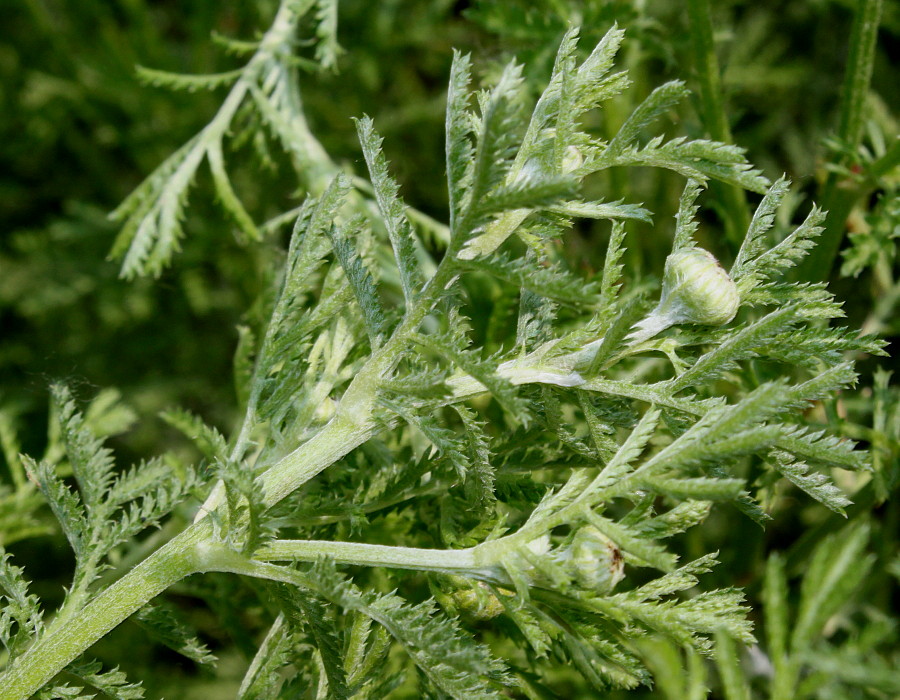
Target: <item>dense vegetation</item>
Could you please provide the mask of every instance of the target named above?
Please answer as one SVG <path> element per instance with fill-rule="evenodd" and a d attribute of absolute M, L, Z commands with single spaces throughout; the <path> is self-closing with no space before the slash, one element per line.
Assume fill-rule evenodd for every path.
<path fill-rule="evenodd" d="M 176 3 L 13 0 L 0 31 L 0 324 L 0 698 L 55 697 L 174 698 L 888 698 L 900 695 L 897 608 L 900 454 L 898 391 L 892 380 L 900 300 L 897 93 L 891 62 L 900 22 L 897 6 L 881 2 L 629 3 L 304 0 Z"/>

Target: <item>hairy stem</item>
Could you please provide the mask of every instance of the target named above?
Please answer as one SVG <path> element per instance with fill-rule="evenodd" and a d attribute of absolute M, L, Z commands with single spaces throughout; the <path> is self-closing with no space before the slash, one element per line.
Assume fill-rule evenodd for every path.
<path fill-rule="evenodd" d="M 14 660 L 0 680 L 0 700 L 26 700 L 92 645 L 168 587 L 187 576 L 204 570 L 200 544 L 211 535 L 211 525 L 202 522 L 185 530 L 97 596 L 63 626 L 49 628 L 43 637 L 23 655 Z"/>
<path fill-rule="evenodd" d="M 416 548 L 347 542 L 304 540 L 275 540 L 266 545 L 252 556 L 255 561 L 302 561 L 311 562 L 326 557 L 340 564 L 367 566 L 383 566 L 403 569 L 449 573 L 474 572 L 482 566 L 475 554 L 476 549 L 463 549 L 457 550 Z"/>

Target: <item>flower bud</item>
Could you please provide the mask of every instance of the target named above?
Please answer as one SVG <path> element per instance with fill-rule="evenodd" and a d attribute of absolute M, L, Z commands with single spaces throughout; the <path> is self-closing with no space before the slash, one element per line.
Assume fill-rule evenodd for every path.
<path fill-rule="evenodd" d="M 624 577 L 624 562 L 620 551 L 615 544 L 594 527 L 584 526 L 576 532 L 570 545 L 560 553 L 560 557 L 573 576 L 576 583 L 584 589 L 600 592 L 609 592 Z"/>
<path fill-rule="evenodd" d="M 491 588 L 483 582 L 471 580 L 461 576 L 451 575 L 445 575 L 437 578 L 437 585 L 432 587 L 432 594 L 451 616 L 460 616 L 472 623 L 478 623 L 493 619 L 504 612 L 505 607 Z M 510 596 L 515 595 L 503 589 L 497 589 L 500 594 Z"/>
<path fill-rule="evenodd" d="M 487 585 L 481 582 L 476 582 L 459 589 L 452 594 L 452 600 L 459 613 L 474 622 L 482 622 L 495 618 L 504 612 L 504 606 Z"/>
<path fill-rule="evenodd" d="M 666 318 L 672 323 L 692 323 L 708 325 L 724 325 L 733 319 L 741 302 L 736 285 L 712 254 L 702 248 L 688 248 L 671 253 L 666 261 L 660 302 L 655 313 Z"/>
<path fill-rule="evenodd" d="M 632 345 L 639 344 L 676 324 L 689 323 L 708 325 L 723 325 L 734 319 L 740 304 L 740 296 L 734 282 L 712 254 L 701 248 L 692 247 L 678 250 L 670 254 L 666 261 L 660 301 L 650 314 L 634 326 L 634 330 L 628 337 Z"/>

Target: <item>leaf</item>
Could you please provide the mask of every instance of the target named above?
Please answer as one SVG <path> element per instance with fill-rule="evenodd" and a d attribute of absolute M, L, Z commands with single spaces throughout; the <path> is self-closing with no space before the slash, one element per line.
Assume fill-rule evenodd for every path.
<path fill-rule="evenodd" d="M 580 370 L 581 374 L 587 378 L 595 377 L 604 368 L 605 364 L 614 354 L 620 350 L 629 332 L 640 319 L 646 311 L 646 301 L 641 297 L 636 297 L 623 305 L 606 330 L 586 368 Z"/>
<path fill-rule="evenodd" d="M 437 688 L 451 697 L 463 700 L 499 700 L 502 696 L 495 686 L 506 681 L 503 665 L 492 656 L 486 647 L 476 642 L 459 628 L 458 623 L 440 614 L 432 600 L 411 606 L 394 593 L 382 595 L 361 591 L 338 575 L 330 564 L 319 561 L 311 573 L 317 592 L 342 607 L 364 613 L 383 626 L 404 648 L 419 668 Z"/>
<path fill-rule="evenodd" d="M 207 158 L 218 198 L 225 211 L 234 221 L 245 235 L 252 241 L 261 241 L 261 233 L 234 190 L 225 168 L 222 150 L 222 144 L 220 140 L 215 140 L 207 147 Z"/>
<path fill-rule="evenodd" d="M 201 418 L 183 409 L 171 409 L 160 414 L 161 418 L 167 423 L 178 430 L 194 443 L 203 455 L 212 462 L 227 459 L 227 445 L 225 439 L 219 431 L 214 427 L 206 425 Z"/>
<path fill-rule="evenodd" d="M 268 508 L 265 502 L 262 487 L 252 471 L 239 462 L 228 460 L 218 463 L 219 477 L 224 482 L 227 525 L 224 538 L 229 546 L 235 550 L 249 556 L 274 536 L 275 525 L 264 516 Z"/>
<path fill-rule="evenodd" d="M 90 695 L 86 696 L 81 694 L 83 688 L 70 686 L 67 683 L 62 685 L 57 685 L 45 688 L 38 693 L 37 697 L 41 700 L 69 700 L 77 698 L 82 698 L 85 700 L 89 700 L 94 697 Z"/>
<path fill-rule="evenodd" d="M 255 334 L 249 326 L 237 325 L 238 340 L 235 350 L 233 364 L 235 393 L 239 407 L 246 407 L 251 393 L 254 370 L 254 361 L 257 339 Z"/>
<path fill-rule="evenodd" d="M 386 317 L 380 302 L 374 279 L 351 241 L 360 234 L 364 222 L 358 218 L 350 222 L 346 226 L 332 227 L 329 234 L 335 254 L 350 284 L 363 315 L 372 348 L 376 349 L 383 343 L 386 330 Z"/>
<path fill-rule="evenodd" d="M 804 575 L 799 606 L 793 625 L 790 645 L 793 654 L 801 652 L 809 647 L 827 620 L 845 604 L 851 594 L 866 577 L 875 559 L 873 555 L 863 555 L 869 536 L 869 524 L 863 521 L 858 521 L 846 527 L 840 534 L 827 537 L 815 549 Z"/>
<path fill-rule="evenodd" d="M 709 515 L 712 503 L 708 501 L 688 500 L 680 503 L 673 508 L 657 516 L 635 522 L 632 526 L 641 536 L 650 539 L 664 539 L 688 530 L 704 521 Z"/>
<path fill-rule="evenodd" d="M 701 182 L 711 178 L 756 192 L 764 193 L 770 182 L 757 170 L 752 168 L 745 158 L 743 150 L 734 146 L 713 141 L 703 140 L 688 141 L 683 137 L 677 137 L 665 143 L 661 137 L 654 137 L 644 147 L 630 146 L 620 152 L 610 153 L 608 149 L 595 161 L 584 167 L 591 172 L 613 166 L 634 165 L 669 169 L 691 179 Z"/>
<path fill-rule="evenodd" d="M 356 120 L 357 131 L 369 171 L 374 193 L 388 233 L 400 273 L 401 284 L 406 302 L 410 304 L 422 283 L 420 271 L 416 259 L 412 228 L 405 214 L 405 205 L 398 196 L 399 187 L 389 174 L 387 161 L 381 149 L 382 140 L 375 131 L 372 119 L 365 117 L 361 120 Z"/>
<path fill-rule="evenodd" d="M 689 368 L 677 377 L 666 383 L 668 388 L 673 394 L 687 387 L 708 381 L 715 376 L 719 376 L 726 371 L 735 367 L 737 361 L 754 357 L 758 354 L 758 350 L 766 344 L 776 333 L 797 322 L 795 307 L 788 306 L 771 312 L 762 318 L 740 329 L 701 357 Z"/>
<path fill-rule="evenodd" d="M 738 650 L 733 640 L 722 630 L 716 636 L 716 660 L 726 700 L 750 700 L 750 685 L 742 669 Z"/>
<path fill-rule="evenodd" d="M 134 466 L 127 470 L 121 472 L 113 482 L 109 490 L 106 501 L 106 508 L 111 512 L 116 508 L 129 502 L 153 493 L 160 487 L 170 486 L 172 481 L 178 481 L 171 465 L 166 462 L 164 458 L 157 458 Z"/>
<path fill-rule="evenodd" d="M 469 465 L 465 453 L 465 445 L 453 431 L 440 425 L 433 416 L 418 414 L 383 396 L 379 402 L 386 408 L 402 418 L 408 423 L 420 430 L 442 456 L 446 457 L 455 468 L 460 477 L 465 478 Z"/>
<path fill-rule="evenodd" d="M 538 345 L 549 340 L 552 323 L 555 317 L 556 305 L 544 297 L 526 288 L 521 291 L 517 322 L 516 345 L 523 354 L 533 349 Z"/>
<path fill-rule="evenodd" d="M 620 261 L 624 252 L 623 244 L 625 236 L 624 224 L 620 222 L 614 222 L 612 228 L 605 256 L 600 291 L 601 303 L 605 316 L 610 317 L 614 314 L 613 305 L 618 293 L 617 283 L 621 276 L 623 267 Z"/>
<path fill-rule="evenodd" d="M 783 176 L 768 189 L 756 210 L 735 261 L 729 272 L 729 276 L 736 282 L 740 280 L 748 263 L 757 258 L 765 250 L 764 236 L 773 226 L 776 211 L 790 188 L 790 181 Z"/>
<path fill-rule="evenodd" d="M 474 378 L 485 387 L 513 419 L 527 425 L 529 421 L 529 415 L 526 402 L 519 395 L 513 384 L 499 374 L 496 364 L 489 360 L 484 360 L 476 356 L 475 351 L 455 350 L 448 344 L 436 342 L 431 336 L 416 335 L 415 340 L 422 345 L 445 357 L 455 366 Z"/>
<path fill-rule="evenodd" d="M 338 57 L 345 51 L 338 43 L 337 35 L 338 21 L 338 0 L 316 0 L 316 10 L 315 14 L 316 24 L 315 32 L 317 41 L 315 52 L 316 59 L 324 70 L 336 70 Z"/>
<path fill-rule="evenodd" d="M 746 643 L 751 643 L 755 641 L 751 633 L 752 626 L 746 618 L 748 610 L 742 606 L 744 598 L 742 593 L 734 588 L 703 592 L 691 598 L 680 601 L 647 599 L 641 588 L 636 591 L 616 594 L 606 598 L 592 599 L 591 606 L 625 624 L 635 620 L 647 627 L 671 638 L 683 645 L 695 648 L 704 653 L 710 652 L 711 645 L 706 637 L 714 635 L 721 630 Z M 690 576 L 678 578 L 690 580 Z"/>
<path fill-rule="evenodd" d="M 690 178 L 684 189 L 679 202 L 679 208 L 676 218 L 676 229 L 672 248 L 672 252 L 696 246 L 694 236 L 699 225 L 695 220 L 699 207 L 696 202 L 703 188 L 702 182 Z"/>
<path fill-rule="evenodd" d="M 279 614 L 262 642 L 245 674 L 237 695 L 237 700 L 277 700 L 284 680 L 281 671 L 293 655 L 295 639 L 291 629 L 284 621 L 284 616 Z"/>
<path fill-rule="evenodd" d="M 532 210 L 549 209 L 558 210 L 560 201 L 573 195 L 577 182 L 570 176 L 550 176 L 520 177 L 510 183 L 495 188 L 476 204 L 472 216 L 482 218 L 514 210 Z"/>
<path fill-rule="evenodd" d="M 0 409 L 0 450 L 6 463 L 7 469 L 16 490 L 21 489 L 27 482 L 24 465 L 20 456 L 21 446 L 16 425 L 16 414 L 10 409 Z"/>
<path fill-rule="evenodd" d="M 742 479 L 721 479 L 705 477 L 695 478 L 659 478 L 649 479 L 641 484 L 644 488 L 680 499 L 711 500 L 732 500 L 742 494 L 745 484 Z"/>
<path fill-rule="evenodd" d="M 809 466 L 802 462 L 793 461 L 791 455 L 775 449 L 771 454 L 771 462 L 774 469 L 796 486 L 815 499 L 833 511 L 846 517 L 845 507 L 852 503 L 825 475 L 810 470 Z"/>
<path fill-rule="evenodd" d="M 144 84 L 175 90 L 185 90 L 189 92 L 194 92 L 198 90 L 212 90 L 227 86 L 239 79 L 244 72 L 244 68 L 224 72 L 208 74 L 185 74 L 155 69 L 143 66 L 137 64 L 136 69 L 137 76 Z"/>
<path fill-rule="evenodd" d="M 546 657 L 553 646 L 552 634 L 557 632 L 556 625 L 551 622 L 535 608 L 529 605 L 524 605 L 517 601 L 510 600 L 510 596 L 492 589 L 496 598 L 503 606 L 505 613 L 515 624 L 535 653 L 538 658 Z"/>
<path fill-rule="evenodd" d="M 485 195 L 505 178 L 510 165 L 515 142 L 518 120 L 517 98 L 522 80 L 522 67 L 511 62 L 505 68 L 497 84 L 482 100 L 481 108 L 482 116 L 475 149 L 471 180 L 467 194 L 465 224 L 461 221 L 455 230 L 451 225 L 451 236 L 467 238 L 476 221 L 474 213 Z"/>
<path fill-rule="evenodd" d="M 648 684 L 651 680 L 644 670 L 622 646 L 605 638 L 600 634 L 592 630 L 591 639 L 587 639 L 562 631 L 562 641 L 570 661 L 595 690 L 601 692 L 607 691 L 612 687 L 635 688 L 643 682 Z"/>
<path fill-rule="evenodd" d="M 639 565 L 655 567 L 664 571 L 672 571 L 675 567 L 677 557 L 652 541 L 641 538 L 620 525 L 589 510 L 586 514 L 588 522 L 599 530 L 617 545 L 626 555 Z"/>
<path fill-rule="evenodd" d="M 69 461 L 78 484 L 89 518 L 99 516 L 96 512 L 112 481 L 114 465 L 112 453 L 85 425 L 83 415 L 78 412 L 68 389 L 61 385 L 54 385 L 51 390 L 60 431 Z"/>
<path fill-rule="evenodd" d="M 98 661 L 71 663 L 66 670 L 76 676 L 82 681 L 99 690 L 107 697 L 116 700 L 142 700 L 144 696 L 144 691 L 140 683 L 133 684 L 128 682 L 126 674 L 117 667 L 109 671 L 102 671 L 102 664 Z"/>
<path fill-rule="evenodd" d="M 216 658 L 205 644 L 199 640 L 194 631 L 179 617 L 171 606 L 161 602 L 156 602 L 144 606 L 133 615 L 131 619 L 137 624 L 156 641 L 199 664 L 204 665 L 216 663 Z"/>
<path fill-rule="evenodd" d="M 660 411 L 656 408 L 651 406 L 644 414 L 641 419 L 612 458 L 607 463 L 595 480 L 594 486 L 603 489 L 613 486 L 633 469 L 632 464 L 642 453 L 653 436 L 659 423 Z"/>
<path fill-rule="evenodd" d="M 455 230 L 462 215 L 462 200 L 464 193 L 464 183 L 474 151 L 470 138 L 472 132 L 470 115 L 467 110 L 469 95 L 468 87 L 471 77 L 471 58 L 454 50 L 447 98 L 446 121 L 446 164 L 449 198 L 450 222 L 451 230 Z"/>
<path fill-rule="evenodd" d="M 765 616 L 765 626 L 769 652 L 775 667 L 776 675 L 780 675 L 781 670 L 787 660 L 787 653 L 788 633 L 791 622 L 788 605 L 788 598 L 787 581 L 782 557 L 776 552 L 770 555 L 766 568 L 763 590 L 763 608 Z"/>
<path fill-rule="evenodd" d="M 607 32 L 588 57 L 578 69 L 574 91 L 578 96 L 578 106 L 582 111 L 593 107 L 601 100 L 612 96 L 610 92 L 610 82 L 606 77 L 613 64 L 616 55 L 626 32 L 614 25 Z M 624 89 L 625 85 L 622 81 L 615 81 L 621 83 L 616 89 Z"/>
<path fill-rule="evenodd" d="M 129 279 L 145 274 L 158 276 L 171 259 L 179 244 L 179 240 L 183 235 L 182 222 L 184 206 L 198 168 L 206 155 L 205 143 L 200 133 L 187 142 L 160 165 L 110 216 L 113 220 L 123 222 L 122 229 L 113 246 L 111 257 L 124 257 L 122 265 L 122 275 Z"/>
<path fill-rule="evenodd" d="M 742 295 L 759 284 L 763 280 L 770 278 L 777 273 L 793 267 L 808 254 L 815 244 L 814 240 L 822 231 L 826 213 L 814 206 L 802 224 L 777 245 L 752 260 L 743 264 L 738 282 L 738 290 Z"/>
<path fill-rule="evenodd" d="M 272 591 L 287 619 L 294 625 L 307 631 L 313 639 L 320 656 L 328 683 L 328 697 L 337 700 L 345 700 L 351 697 L 344 667 L 338 630 L 326 614 L 326 609 L 322 602 L 314 597 L 301 593 L 294 588 L 280 584 L 272 584 L 267 587 Z"/>
<path fill-rule="evenodd" d="M 460 261 L 459 265 L 463 269 L 483 272 L 497 277 L 511 284 L 547 298 L 577 306 L 588 305 L 595 298 L 596 286 L 572 275 L 550 262 L 544 260 L 542 265 L 536 261 L 520 258 L 512 258 L 504 254 L 497 254 L 488 259 L 475 259 Z"/>
<path fill-rule="evenodd" d="M 466 471 L 466 496 L 478 509 L 484 509 L 496 502 L 496 497 L 494 492 L 495 472 L 490 460 L 490 451 L 488 443 L 488 438 L 484 431 L 484 425 L 476 420 L 475 412 L 462 404 L 455 404 L 453 408 L 460 417 L 463 423 L 469 461 L 469 465 Z"/>
<path fill-rule="evenodd" d="M 590 202 L 572 201 L 548 207 L 551 212 L 569 217 L 618 220 L 637 220 L 652 224 L 652 215 L 650 211 L 637 204 L 627 204 L 620 200 L 610 202 L 602 202 L 598 201 Z"/>
<path fill-rule="evenodd" d="M 29 457 L 25 456 L 24 461 L 29 478 L 35 481 L 50 506 L 78 560 L 85 555 L 85 539 L 88 529 L 88 521 L 82 504 L 75 494 L 68 488 L 56 474 L 54 469 L 47 461 L 36 462 Z"/>
<path fill-rule="evenodd" d="M 18 654 L 28 648 L 34 638 L 40 634 L 43 628 L 40 600 L 37 596 L 28 592 L 28 583 L 23 575 L 23 569 L 15 566 L 10 562 L 11 556 L 0 546 L 0 593 L 6 602 L 0 610 L 0 642 L 8 651 L 10 660 L 14 659 Z M 18 626 L 15 634 L 10 633 L 14 622 Z"/>
<path fill-rule="evenodd" d="M 633 143 L 645 127 L 670 110 L 690 93 L 681 81 L 672 81 L 654 89 L 648 97 L 633 111 L 620 128 L 616 135 L 609 143 L 604 154 L 605 157 L 613 157 L 623 152 L 627 146 Z"/>

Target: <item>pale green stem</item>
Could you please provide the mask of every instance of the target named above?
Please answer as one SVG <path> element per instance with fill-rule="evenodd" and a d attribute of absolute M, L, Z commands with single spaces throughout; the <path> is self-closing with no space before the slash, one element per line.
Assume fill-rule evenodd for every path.
<path fill-rule="evenodd" d="M 264 494 L 263 502 L 268 506 L 274 505 L 329 466 L 369 439 L 375 430 L 375 424 L 371 420 L 371 408 L 364 417 L 369 422 L 355 423 L 348 419 L 346 413 L 340 412 L 315 436 L 279 461 L 260 476 Z"/>
<path fill-rule="evenodd" d="M 205 570 L 202 554 L 202 542 L 210 536 L 212 528 L 203 523 L 188 528 L 101 593 L 75 616 L 71 617 L 62 629 L 48 630 L 42 638 L 23 655 L 15 659 L 0 679 L 0 700 L 26 700 L 94 643 L 168 587 L 190 574 Z"/>
<path fill-rule="evenodd" d="M 325 557 L 339 564 L 395 568 L 446 573 L 458 573 L 479 574 L 486 577 L 494 577 L 497 573 L 491 564 L 478 556 L 478 547 L 458 550 L 416 548 L 349 542 L 302 540 L 274 540 L 253 554 L 253 559 L 259 561 L 297 561 L 314 562 Z"/>
<path fill-rule="evenodd" d="M 163 590 L 187 575 L 207 571 L 228 571 L 297 584 L 294 573 L 262 562 L 251 562 L 239 554 L 210 541 L 212 527 L 208 519 L 192 525 L 111 586 L 80 611 L 63 629 L 54 629 L 10 667 L 1 681 L 0 700 L 25 700 L 77 656 Z M 395 355 L 384 347 L 375 354 L 347 389 L 337 414 L 320 432 L 261 475 L 265 504 L 273 505 L 366 440 L 377 430 L 372 415 L 375 394 L 381 376 L 390 367 Z M 524 542 L 533 534 L 530 529 L 465 550 L 434 550 L 350 543 L 287 541 L 272 543 L 259 554 L 261 558 L 312 561 L 325 555 L 340 563 L 462 573 L 502 583 L 504 578 L 493 562 L 514 542 Z M 584 353 L 574 353 L 544 362 L 541 349 L 531 355 L 501 364 L 498 372 L 514 384 L 547 383 L 571 386 L 585 383 L 573 368 Z M 459 375 L 447 382 L 456 401 L 487 391 L 476 379 Z M 398 343 L 416 329 L 430 306 L 423 304 L 398 330 L 391 343 Z M 444 282 L 440 269 L 432 281 Z M 557 512 L 554 521 L 564 517 Z M 539 529 L 547 531 L 543 521 Z"/>

